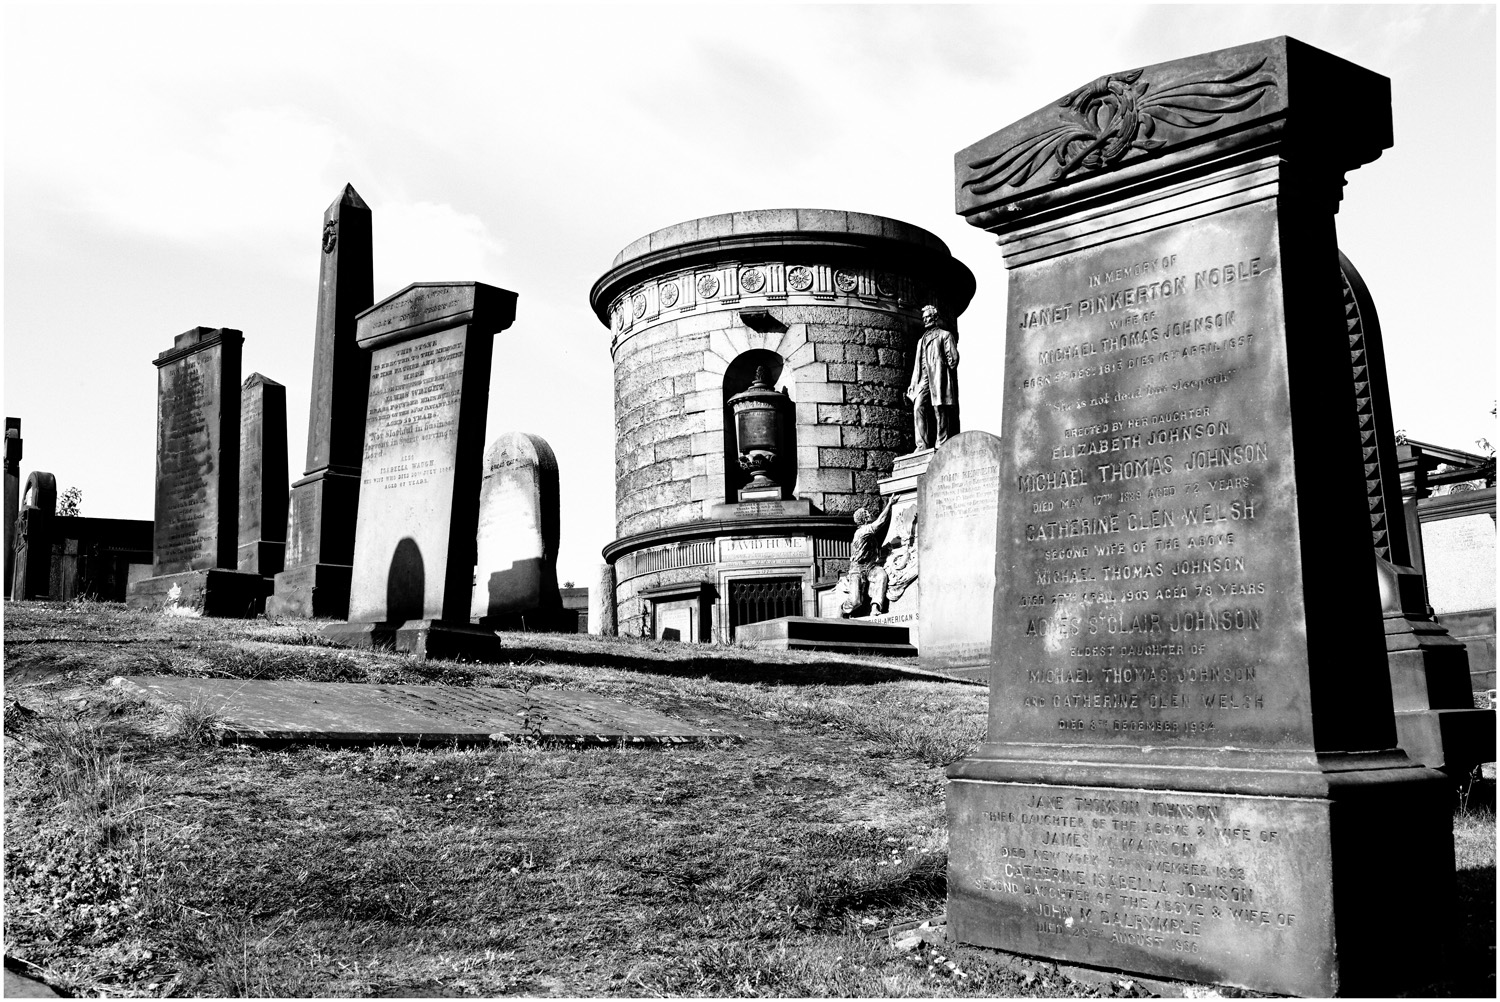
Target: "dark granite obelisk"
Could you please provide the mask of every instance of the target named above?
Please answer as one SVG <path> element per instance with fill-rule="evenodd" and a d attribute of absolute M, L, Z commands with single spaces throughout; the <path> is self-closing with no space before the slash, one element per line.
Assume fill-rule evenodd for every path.
<path fill-rule="evenodd" d="M 330 640 L 351 646 L 391 647 L 423 657 L 494 658 L 500 648 L 493 630 L 472 626 L 469 617 L 474 581 L 486 410 L 494 335 L 510 326 L 515 316 L 516 294 L 481 282 L 462 283 L 416 283 L 376 304 L 359 316 L 359 345 L 372 356 L 367 427 L 348 623 L 329 625 L 323 632 Z"/>
<path fill-rule="evenodd" d="M 286 397 L 284 386 L 258 373 L 252 373 L 241 387 L 238 569 L 270 578 L 283 569 L 288 506 Z"/>
<path fill-rule="evenodd" d="M 285 550 L 285 569 L 275 577 L 275 592 L 267 601 L 267 614 L 344 618 L 348 615 L 369 383 L 370 353 L 359 348 L 355 340 L 355 317 L 373 303 L 371 211 L 350 184 L 325 212 L 322 234 L 322 260 L 310 405 L 307 456 L 303 478 L 292 485 Z"/>
<path fill-rule="evenodd" d="M 174 347 L 158 356 L 158 406 L 155 510 L 152 576 L 132 583 L 126 601 L 131 608 L 158 610 L 170 606 L 197 609 L 208 615 L 245 617 L 262 613 L 266 593 L 261 575 L 240 573 L 237 569 L 237 528 L 239 503 L 240 375 L 243 335 L 236 329 L 196 327 L 175 338 Z"/>
<path fill-rule="evenodd" d="M 5 598 L 11 596 L 14 561 L 15 525 L 19 513 L 20 486 L 19 466 L 22 455 L 21 418 L 5 417 L 4 485 L 4 576 L 3 585 Z"/>
<path fill-rule="evenodd" d="M 987 741 L 949 769 L 948 934 L 958 941 L 1106 968 L 1294 995 L 1385 994 L 1420 988 L 1441 975 L 1445 916 L 1453 912 L 1453 846 L 1447 782 L 1398 749 L 1366 475 L 1356 444 L 1356 386 L 1341 308 L 1335 218 L 1346 172 L 1373 161 L 1393 142 L 1388 79 L 1285 37 L 1102 76 L 957 154 L 957 211 L 998 238 L 1009 280 L 991 683 Z M 1390 869 L 1390 832 L 1400 831 L 1400 886 L 1373 876 Z"/>

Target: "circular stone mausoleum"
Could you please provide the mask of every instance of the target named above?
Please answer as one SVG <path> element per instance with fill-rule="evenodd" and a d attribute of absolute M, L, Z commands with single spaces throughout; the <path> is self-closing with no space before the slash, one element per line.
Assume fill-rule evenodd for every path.
<path fill-rule="evenodd" d="M 976 285 L 972 274 L 933 233 L 893 219 L 853 212 L 779 208 L 703 217 L 658 230 L 628 245 L 592 288 L 590 304 L 612 333 L 615 385 L 617 537 L 603 552 L 613 570 L 619 634 L 728 642 L 739 625 L 785 615 L 817 615 L 816 593 L 847 568 L 854 510 L 881 504 L 877 480 L 890 474 L 894 458 L 914 448 L 910 406 L 905 397 L 925 303 L 937 305 L 951 321 L 968 306 Z"/>

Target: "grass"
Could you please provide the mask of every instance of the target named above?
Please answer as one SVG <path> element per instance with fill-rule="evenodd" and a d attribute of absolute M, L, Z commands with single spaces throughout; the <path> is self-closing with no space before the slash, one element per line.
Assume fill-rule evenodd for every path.
<path fill-rule="evenodd" d="M 609 641 L 579 640 L 579 664 L 555 663 L 535 635 L 508 639 L 519 660 L 503 665 L 421 664 L 397 655 L 336 650 L 317 644 L 309 625 L 143 617 L 117 608 L 8 605 L 6 687 L 30 712 L 7 710 L 5 935 L 9 948 L 72 993 L 157 996 L 670 995 L 881 996 L 1090 996 L 1131 993 L 1119 983 L 1081 984 L 1044 965 L 970 951 L 897 950 L 881 929 L 934 916 L 944 909 L 947 842 L 942 768 L 982 737 L 987 697 L 984 688 L 900 676 L 879 663 L 789 655 L 742 671 L 747 653 Z M 266 749 L 217 743 L 217 718 L 201 706 L 168 713 L 105 685 L 112 674 L 179 675 L 558 687 L 613 696 L 693 722 L 728 724 L 751 739 L 739 744 L 566 749 L 535 741 L 478 749 Z M 1494 820 L 1470 801 L 1471 820 L 1456 827 L 1468 940 L 1493 977 Z"/>

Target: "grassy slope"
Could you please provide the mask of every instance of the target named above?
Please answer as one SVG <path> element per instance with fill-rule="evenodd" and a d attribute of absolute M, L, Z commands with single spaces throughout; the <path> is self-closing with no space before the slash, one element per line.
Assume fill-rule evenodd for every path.
<path fill-rule="evenodd" d="M 38 714 L 8 717 L 6 788 L 6 943 L 60 985 L 93 993 L 205 995 L 621 994 L 914 995 L 1083 995 L 1121 990 L 1073 983 L 1048 967 L 982 963 L 962 950 L 958 977 L 928 952 L 901 954 L 874 930 L 941 911 L 946 861 L 942 768 L 982 734 L 986 690 L 801 654 L 749 660 L 745 652 L 580 639 L 576 658 L 595 666 L 418 664 L 399 656 L 310 647 L 301 626 L 153 618 L 107 606 L 7 605 L 6 691 Z M 736 745 L 583 750 L 537 747 L 477 750 L 259 750 L 204 743 L 213 721 L 128 701 L 103 684 L 112 674 L 172 674 L 566 687 L 616 696 L 687 719 L 732 724 L 751 739 Z M 1460 856 L 1475 876 L 1475 907 L 1494 909 L 1493 815 L 1460 832 Z M 513 647 L 536 654 L 532 640 L 507 637 Z M 1492 989 L 1494 932 L 1487 928 Z"/>

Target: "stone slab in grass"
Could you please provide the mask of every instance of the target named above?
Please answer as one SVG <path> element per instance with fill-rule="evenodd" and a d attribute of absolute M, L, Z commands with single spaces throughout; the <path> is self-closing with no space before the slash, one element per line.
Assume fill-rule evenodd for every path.
<path fill-rule="evenodd" d="M 617 699 L 564 690 L 477 688 L 445 686 L 204 679 L 181 676 L 133 676 L 114 679 L 116 685 L 162 703 L 213 713 L 224 725 L 224 738 L 233 741 L 318 741 L 372 743 L 477 743 L 534 739 L 592 744 L 649 743 L 682 743 L 739 738 L 721 729 L 700 727 Z"/>

